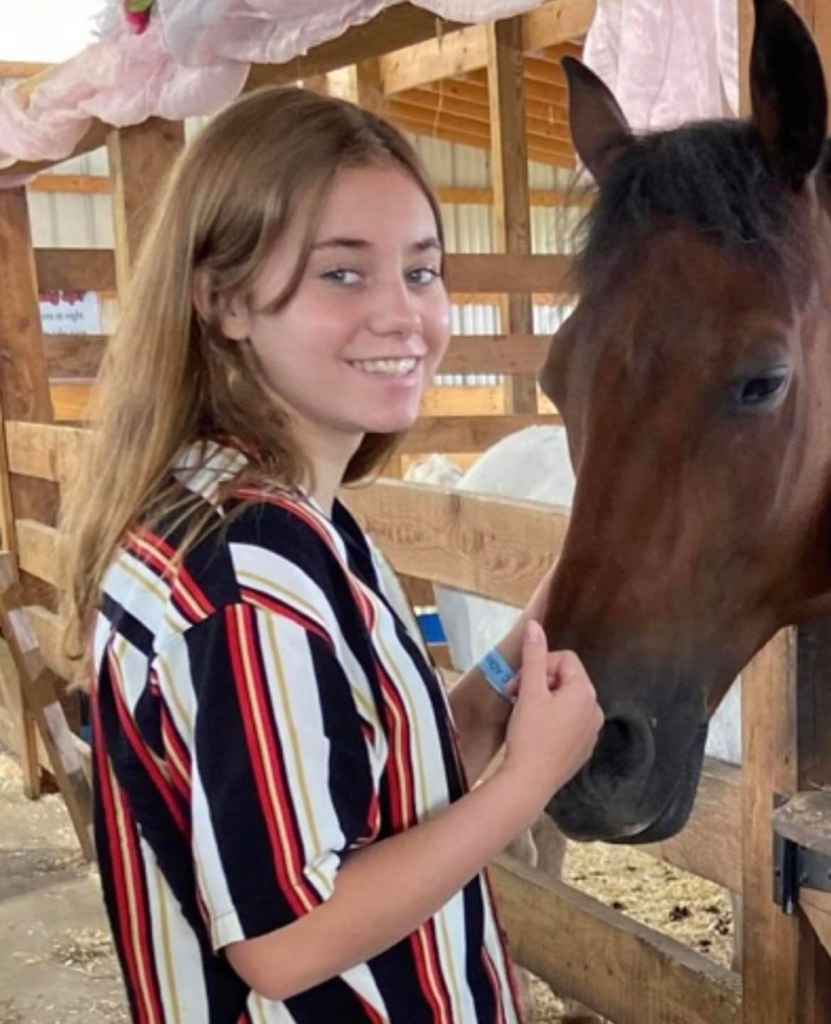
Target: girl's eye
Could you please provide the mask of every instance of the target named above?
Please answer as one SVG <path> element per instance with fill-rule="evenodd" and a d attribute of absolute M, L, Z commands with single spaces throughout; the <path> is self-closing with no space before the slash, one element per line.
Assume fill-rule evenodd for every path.
<path fill-rule="evenodd" d="M 419 285 L 428 285 L 441 276 L 439 270 L 429 267 L 420 267 L 408 272 L 407 277 L 410 282 Z"/>
<path fill-rule="evenodd" d="M 360 276 L 357 270 L 345 268 L 338 268 L 327 272 L 322 275 L 323 279 L 334 281 L 335 283 L 349 285 L 357 283 Z"/>

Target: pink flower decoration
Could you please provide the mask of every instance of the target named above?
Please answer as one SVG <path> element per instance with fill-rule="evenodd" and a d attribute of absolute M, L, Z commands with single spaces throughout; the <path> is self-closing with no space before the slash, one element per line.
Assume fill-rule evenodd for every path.
<path fill-rule="evenodd" d="M 125 17 L 130 28 L 135 34 L 140 34 L 145 31 L 149 23 L 153 4 L 153 0 L 123 0 L 124 10 Z"/>

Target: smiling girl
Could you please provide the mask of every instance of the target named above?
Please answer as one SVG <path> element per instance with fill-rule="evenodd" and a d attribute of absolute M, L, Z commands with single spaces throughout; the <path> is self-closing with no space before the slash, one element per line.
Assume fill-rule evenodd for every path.
<path fill-rule="evenodd" d="M 392 126 L 353 105 L 294 89 L 269 89 L 250 94 L 216 117 L 182 156 L 161 199 L 101 374 L 93 452 L 67 505 L 71 626 L 91 665 L 97 841 L 103 887 L 134 1021 L 144 1024 L 318 1024 L 360 1022 L 475 1024 L 518 1021 L 509 965 L 483 868 L 576 772 L 594 745 L 601 718 L 590 682 L 573 654 L 548 654 L 538 619 L 546 596 L 543 584 L 509 636 L 446 695 L 393 575 L 336 495 L 342 485 L 373 475 L 417 416 L 421 397 L 449 342 L 449 303 L 442 277 L 442 234 L 437 205 L 411 147 Z M 469 790 L 504 742 L 505 760 L 488 780 Z M 521 684 L 505 680 L 521 665 Z"/>

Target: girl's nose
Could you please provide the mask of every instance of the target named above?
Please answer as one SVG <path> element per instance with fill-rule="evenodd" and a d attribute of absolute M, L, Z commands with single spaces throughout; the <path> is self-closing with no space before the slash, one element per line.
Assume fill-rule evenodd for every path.
<path fill-rule="evenodd" d="M 389 335 L 406 338 L 421 332 L 422 326 L 421 318 L 416 309 L 414 298 L 405 284 L 401 282 L 379 288 L 373 299 L 373 306 L 370 317 L 370 326 L 374 333 L 381 335 Z"/>

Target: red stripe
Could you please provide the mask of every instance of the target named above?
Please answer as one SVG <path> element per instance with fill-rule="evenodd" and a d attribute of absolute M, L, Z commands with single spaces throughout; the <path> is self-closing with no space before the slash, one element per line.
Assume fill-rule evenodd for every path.
<path fill-rule="evenodd" d="M 386 1016 L 382 1016 L 363 996 L 356 992 L 361 1005 L 367 1016 L 368 1020 L 372 1022 L 372 1024 L 387 1024 L 388 1019 Z"/>
<path fill-rule="evenodd" d="M 433 965 L 433 972 L 441 981 L 442 973 L 437 961 L 435 950 L 435 943 L 432 934 L 434 930 L 434 923 L 432 918 L 411 935 L 410 943 L 413 951 L 413 956 L 421 989 L 430 1005 L 433 1011 L 433 1020 L 438 1024 L 453 1024 L 452 1017 L 452 1008 L 447 997 L 446 989 L 444 989 L 445 1002 L 441 1002 L 434 983 L 430 976 L 427 960 L 424 954 L 424 944 L 431 953 L 431 958 Z"/>
<path fill-rule="evenodd" d="M 241 587 L 240 593 L 249 603 L 257 607 L 261 607 L 293 622 L 322 639 L 331 648 L 335 647 L 331 637 L 321 625 L 292 606 L 270 595 L 250 587 Z"/>
<path fill-rule="evenodd" d="M 252 619 L 254 612 L 247 606 L 231 606 L 225 611 L 229 641 L 229 648 L 240 711 L 250 755 L 249 759 L 270 841 L 275 872 L 282 891 L 297 916 L 305 913 L 307 908 L 301 900 L 287 874 L 285 860 L 289 858 L 295 869 L 295 875 L 302 880 L 301 860 L 297 837 L 291 826 L 293 818 L 292 805 L 286 794 L 286 787 L 276 741 L 269 727 L 268 702 L 263 698 L 266 685 L 260 670 L 259 648 Z M 271 796 L 263 767 L 263 752 L 273 767 L 280 815 L 286 829 L 289 849 L 284 848 L 275 822 Z M 251 689 L 263 724 L 265 751 L 260 751 L 260 742 L 252 713 L 249 693 Z M 242 648 L 248 652 L 251 670 L 254 674 L 252 688 L 247 685 L 246 666 L 241 657 Z M 313 890 L 309 890 L 313 903 L 318 904 L 321 900 Z"/>
<path fill-rule="evenodd" d="M 142 879 L 144 874 L 136 870 L 136 845 L 135 822 L 113 779 L 105 749 L 105 740 L 97 693 L 94 689 L 91 700 L 95 739 L 94 746 L 97 769 L 96 784 L 101 795 L 109 854 L 113 870 L 113 881 L 116 892 L 116 910 L 118 917 L 118 927 L 127 970 L 140 1019 L 139 1024 L 163 1023 L 159 995 L 152 983 L 155 975 L 152 969 L 146 970 L 153 1004 L 149 1009 L 142 995 L 145 990 L 141 983 L 137 955 L 141 957 L 147 969 L 146 900 L 142 900 L 141 913 L 138 921 L 140 936 L 138 949 L 134 944 L 126 871 L 120 842 L 116 802 L 121 803 L 122 815 L 128 826 L 124 839 L 128 846 L 136 877 Z M 155 1016 L 149 1016 L 148 1011 L 153 1012 Z"/>
<path fill-rule="evenodd" d="M 505 931 L 501 923 L 498 912 L 498 906 L 494 893 L 488 869 L 483 869 L 480 875 L 493 918 L 502 957 L 509 983 L 515 1011 L 518 1019 L 521 1019 L 521 1001 L 517 979 L 511 954 Z"/>
<path fill-rule="evenodd" d="M 135 723 L 124 701 L 118 662 L 110 648 L 106 655 L 112 676 L 114 677 L 112 688 L 116 709 L 121 727 L 134 753 L 141 763 L 181 832 L 188 835 L 189 827 L 178 804 L 174 798 L 167 781 L 138 733 Z"/>
<path fill-rule="evenodd" d="M 94 738 L 93 749 L 96 761 L 96 785 L 100 794 L 103 807 L 108 850 L 112 866 L 118 921 L 118 930 L 131 990 L 136 993 L 139 989 L 138 972 L 132 941 L 132 935 L 129 925 L 129 915 L 126 880 L 118 836 L 118 829 L 109 763 L 105 753 L 105 742 L 97 693 L 94 688 L 91 693 Z M 137 1000 L 140 1017 L 138 1024 L 147 1024 L 147 1017 L 142 1004 Z"/>
<path fill-rule="evenodd" d="M 190 754 L 180 738 L 166 705 L 162 704 L 160 713 L 161 733 L 164 747 L 168 750 L 172 751 L 175 756 L 168 756 L 166 760 L 171 782 L 178 792 L 185 800 L 190 801 L 192 788 L 191 777 L 191 765 Z M 180 763 L 186 774 L 182 774 L 179 767 Z"/>
<path fill-rule="evenodd" d="M 138 904 L 136 922 L 139 933 L 137 951 L 143 964 L 146 987 L 139 982 L 139 989 L 150 1001 L 148 1021 L 154 1024 L 164 1024 L 164 1016 L 152 953 L 152 940 L 148 924 L 150 916 L 144 872 L 135 828 L 131 827 L 124 836 L 133 870 L 134 883 L 133 894 L 134 902 Z M 120 791 L 117 795 L 121 806 L 123 816 L 133 824 L 132 815 L 125 796 Z"/>
<path fill-rule="evenodd" d="M 504 1006 L 503 1005 L 501 985 L 498 976 L 487 949 L 483 946 L 481 950 L 481 956 L 485 971 L 490 980 L 494 994 L 497 1010 L 497 1016 L 493 1024 L 505 1024 Z"/>
<path fill-rule="evenodd" d="M 332 551 L 338 561 L 343 563 L 343 557 L 337 548 L 329 531 L 321 522 L 318 514 L 296 501 L 281 495 L 264 493 L 251 488 L 243 488 L 238 493 L 241 497 L 256 498 L 280 508 L 294 515 L 315 531 Z M 371 630 L 374 624 L 374 611 L 364 592 L 353 578 L 348 570 L 345 574 L 349 588 L 358 604 L 367 627 Z"/>
<path fill-rule="evenodd" d="M 198 617 L 188 610 L 188 604 L 181 595 L 186 595 L 198 606 L 203 617 L 211 614 L 215 609 L 212 603 L 185 568 L 181 561 L 173 567 L 177 552 L 161 537 L 142 527 L 136 527 L 128 537 L 125 545 L 126 549 L 155 569 L 170 586 L 172 599 L 176 600 L 177 605 L 188 620 L 192 622 L 198 621 Z"/>
<path fill-rule="evenodd" d="M 397 830 L 403 830 L 415 824 L 416 814 L 412 767 L 410 763 L 410 726 L 409 719 L 398 691 L 387 675 L 382 664 L 376 658 L 376 673 L 384 701 L 388 735 L 391 748 L 387 774 L 390 783 L 393 823 Z"/>

